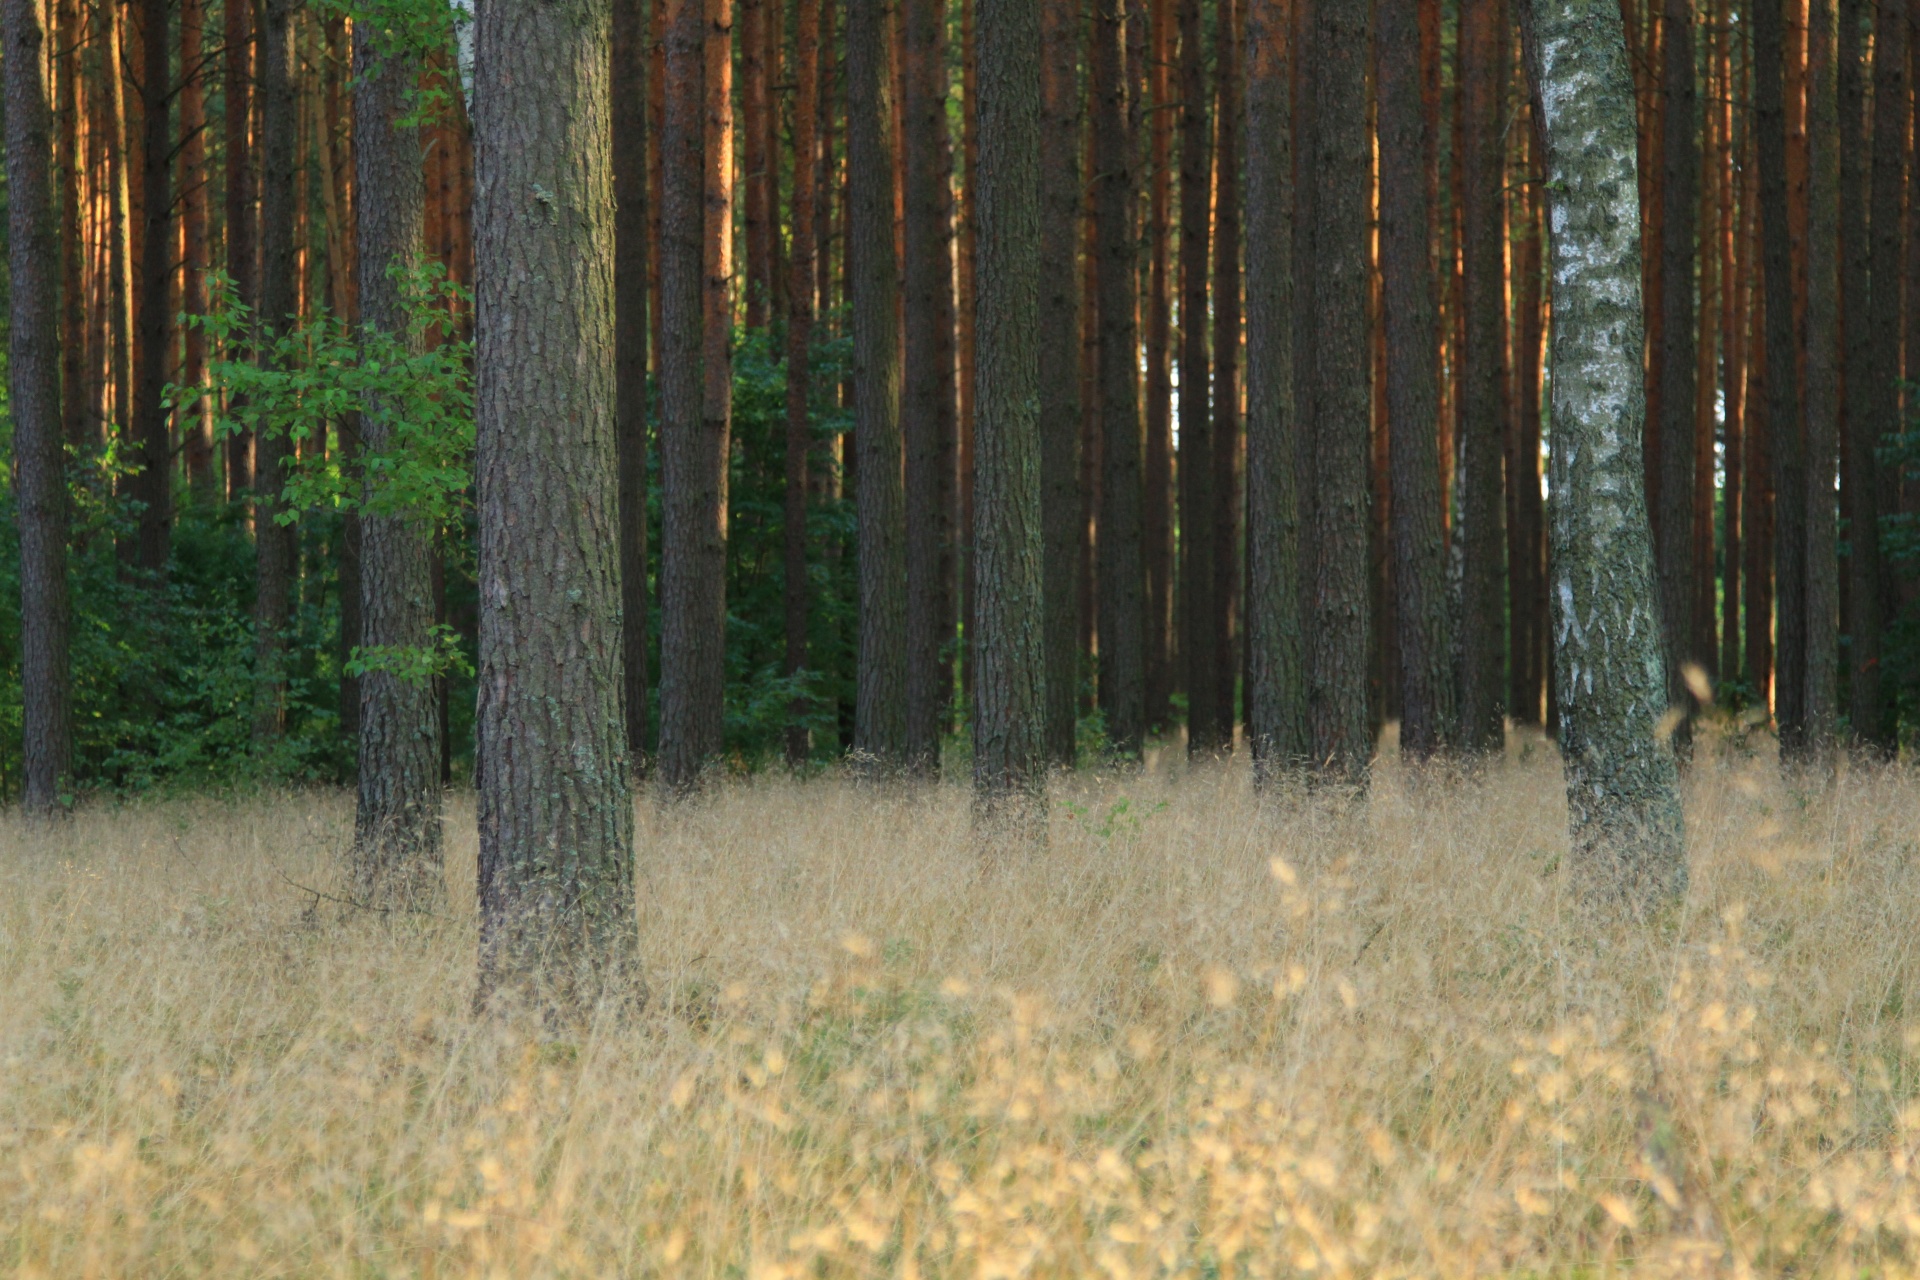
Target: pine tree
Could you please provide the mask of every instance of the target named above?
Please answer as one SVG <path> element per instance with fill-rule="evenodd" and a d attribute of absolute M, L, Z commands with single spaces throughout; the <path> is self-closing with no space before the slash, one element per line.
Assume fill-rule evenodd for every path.
<path fill-rule="evenodd" d="M 1081 539 L 1085 536 L 1080 478 L 1081 388 L 1077 372 L 1081 332 L 1079 257 L 1082 204 L 1080 165 L 1082 111 L 1078 70 L 1082 28 L 1075 0 L 1042 0 L 1042 124 L 1040 133 L 1041 233 L 1039 355 L 1043 375 L 1040 388 L 1044 562 L 1046 753 L 1053 764 L 1074 764 L 1081 669 Z"/>
<path fill-rule="evenodd" d="M 649 312 L 648 234 L 652 209 L 648 191 L 647 48 L 646 0 L 615 0 L 612 33 L 612 156 L 615 202 L 615 259 L 616 429 L 619 495 L 624 683 L 623 703 L 629 759 L 640 763 L 647 755 L 648 704 L 647 657 L 647 376 Z"/>
<path fill-rule="evenodd" d="M 794 678 L 808 666 L 811 586 L 807 579 L 809 454 L 813 446 L 810 361 L 815 313 L 815 223 L 820 159 L 815 117 L 819 110 L 821 20 L 817 0 L 797 0 L 795 26 L 793 150 L 791 281 L 788 286 L 784 524 L 783 533 L 784 674 Z M 789 765 L 803 764 L 811 752 L 811 736 L 802 720 L 809 708 L 804 699 L 795 699 L 784 749 Z"/>

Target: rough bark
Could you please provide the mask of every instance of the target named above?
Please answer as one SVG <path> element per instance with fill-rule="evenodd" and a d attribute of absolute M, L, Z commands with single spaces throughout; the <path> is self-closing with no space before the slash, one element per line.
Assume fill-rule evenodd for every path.
<path fill-rule="evenodd" d="M 1387 5 L 1378 10 L 1375 51 L 1379 118 L 1381 251 L 1388 360 L 1386 394 L 1390 432 L 1392 545 L 1400 660 L 1401 750 L 1408 759 L 1423 760 L 1448 746 L 1455 738 L 1457 707 L 1451 660 L 1452 652 L 1437 434 L 1438 320 L 1428 233 L 1430 214 L 1425 168 L 1429 127 L 1421 98 L 1418 15 L 1407 5 Z"/>
<path fill-rule="evenodd" d="M 951 590 L 956 472 L 951 443 L 955 419 L 954 384 L 951 157 L 947 118 L 948 82 L 943 0 L 904 0 L 904 26 L 904 137 L 903 244 L 904 325 L 902 425 L 906 456 L 907 530 L 907 763 L 915 774 L 938 775 L 940 742 L 952 693 L 953 598 Z"/>
<path fill-rule="evenodd" d="M 888 32 L 893 15 L 891 0 L 876 0 L 848 10 L 846 44 L 851 301 L 854 348 L 854 389 L 860 606 L 854 749 L 873 767 L 889 771 L 904 764 L 906 752 L 906 594 L 905 525 L 900 408 L 902 370 L 896 312 L 899 275 L 895 243 L 891 87 L 887 67 Z"/>
<path fill-rule="evenodd" d="M 1216 541 L 1209 306 L 1212 186 L 1212 158 L 1201 0 L 1180 0 L 1180 246 L 1181 304 L 1179 505 L 1181 520 L 1181 576 L 1182 640 L 1189 708 L 1189 752 L 1215 753 L 1230 745 L 1230 728 L 1220 723 L 1220 685 L 1230 675 L 1218 667 L 1213 631 L 1220 619 L 1214 604 Z"/>
<path fill-rule="evenodd" d="M 818 105 L 821 25 L 817 0 L 797 0 L 794 55 L 793 166 L 790 278 L 787 295 L 785 477 L 783 541 L 784 674 L 793 678 L 808 666 L 811 588 L 807 578 L 807 511 L 809 460 L 813 437 L 809 403 L 811 391 L 810 360 L 815 312 L 815 206 L 819 163 L 815 121 Z M 806 699 L 797 698 L 791 708 L 792 719 L 785 736 L 785 755 L 790 766 L 802 764 L 811 753 L 811 736 L 802 719 L 810 709 Z"/>
<path fill-rule="evenodd" d="M 615 266 L 616 426 L 620 529 L 622 649 L 624 674 L 623 707 L 628 757 L 638 766 L 646 759 L 648 718 L 646 569 L 647 565 L 647 377 L 649 306 L 648 240 L 651 206 L 648 198 L 647 43 L 646 0 L 615 0 L 612 33 L 612 159 L 615 205 Z"/>
<path fill-rule="evenodd" d="M 1667 705 L 1651 534 L 1644 496 L 1641 278 L 1633 88 L 1616 0 L 1528 0 L 1526 33 L 1548 177 L 1554 310 L 1551 344 L 1553 403 L 1551 558 L 1555 671 L 1571 834 L 1570 878 L 1589 903 L 1639 916 L 1681 896 L 1687 881 L 1676 767 L 1670 747 L 1655 731 Z"/>
<path fill-rule="evenodd" d="M 1080 641 L 1082 505 L 1079 440 L 1082 412 L 1078 366 L 1081 325 L 1078 264 L 1082 209 L 1080 163 L 1081 106 L 1078 67 L 1082 35 L 1075 0 L 1042 0 L 1042 123 L 1040 135 L 1041 229 L 1039 355 L 1043 505 L 1045 645 L 1045 751 L 1050 762 L 1071 767 L 1076 755 L 1077 696 L 1081 682 Z"/>
<path fill-rule="evenodd" d="M 609 8 L 607 0 L 561 0 L 541 6 L 482 0 L 476 26 L 475 142 L 476 412 L 481 623 L 478 680 L 479 997 L 529 999 L 563 1016 L 585 1013 L 637 975 L 633 818 L 621 701 L 621 647 L 613 346 L 614 226 L 609 107 Z"/>
<path fill-rule="evenodd" d="M 1732 108 L 1734 80 L 1728 14 L 1731 0 L 1716 0 L 1715 53 L 1721 92 L 1715 101 L 1721 124 L 1717 164 L 1722 192 L 1719 229 L 1725 283 L 1721 295 L 1723 341 L 1721 383 L 1725 391 L 1722 469 L 1726 480 L 1721 496 L 1723 569 L 1721 577 L 1721 651 L 1719 669 L 1724 680 L 1738 680 L 1741 675 L 1742 562 L 1743 546 L 1742 522 L 1746 417 L 1751 398 L 1747 393 L 1752 285 L 1749 229 L 1754 218 L 1753 201 L 1746 198 L 1745 180 L 1736 194 L 1734 156 L 1744 153 L 1745 112 L 1736 121 Z M 1736 144 L 1736 127 L 1742 135 Z"/>
<path fill-rule="evenodd" d="M 1247 149 L 1247 461 L 1248 477 L 1247 724 L 1257 783 L 1266 784 L 1305 762 L 1311 748 L 1308 719 L 1306 651 L 1301 603 L 1298 417 L 1294 410 L 1294 299 L 1292 93 L 1285 56 L 1287 14 L 1281 0 L 1249 0 L 1247 15 L 1247 132 L 1263 144 Z"/>
<path fill-rule="evenodd" d="M 1216 668 L 1212 717 L 1218 742 L 1230 748 L 1234 736 L 1236 689 L 1241 668 L 1236 632 L 1241 590 L 1240 513 L 1241 468 L 1242 216 L 1241 167 L 1245 159 L 1242 138 L 1245 111 L 1241 45 L 1246 0 L 1223 0 L 1216 15 L 1215 43 L 1218 90 L 1214 145 L 1216 220 L 1213 241 L 1213 376 L 1211 449 L 1212 565 L 1210 648 L 1202 656 Z"/>
<path fill-rule="evenodd" d="M 1806 490 L 1788 500 L 1804 502 L 1806 537 L 1806 598 L 1803 722 L 1798 745 L 1810 761 L 1828 760 L 1837 726 L 1838 601 L 1837 514 L 1835 499 L 1840 404 L 1838 287 L 1839 126 L 1836 96 L 1834 0 L 1812 0 L 1809 7 L 1808 134 L 1810 156 L 1805 373 Z"/>
<path fill-rule="evenodd" d="M 974 679 L 974 783 L 977 815 L 995 823 L 1015 820 L 1032 829 L 1044 818 L 1045 692 L 1039 334 L 1041 55 L 1041 7 L 1032 0 L 981 0 L 978 59 L 977 287 L 976 356 L 980 379 L 976 392 L 975 567 L 978 583 Z"/>
<path fill-rule="evenodd" d="M 358 793 L 350 876 L 356 900 L 382 909 L 435 910 L 446 897 L 441 838 L 441 727 L 433 683 L 375 669 L 359 678 Z M 366 22 L 354 34 L 354 123 L 360 315 L 362 330 L 408 339 L 409 319 L 403 281 L 394 272 L 414 266 L 424 247 L 425 196 L 419 128 L 409 125 L 411 90 L 420 77 L 419 58 Z M 415 514 L 382 509 L 377 502 L 360 517 L 361 635 L 357 642 L 371 649 L 431 649 L 434 605 L 432 585 L 433 530 Z M 396 416 L 375 402 L 359 417 L 363 449 L 377 456 L 394 448 Z"/>
<path fill-rule="evenodd" d="M 1316 281 L 1313 309 L 1313 395 L 1314 539 L 1317 550 L 1313 597 L 1310 696 L 1312 751 L 1318 776 L 1326 782 L 1365 785 L 1373 746 L 1368 729 L 1367 663 L 1371 622 L 1368 578 L 1370 389 L 1366 332 L 1368 145 L 1365 93 L 1369 6 L 1364 0 L 1316 0 L 1313 84 L 1316 119 L 1313 163 Z"/>
<path fill-rule="evenodd" d="M 1144 369 L 1145 373 L 1144 532 L 1147 631 L 1145 704 L 1147 723 L 1156 729 L 1167 727 L 1174 684 L 1174 497 L 1171 369 L 1170 364 L 1171 314 L 1169 271 L 1172 107 L 1169 70 L 1172 57 L 1173 0 L 1150 0 L 1145 9 L 1151 29 L 1145 64 L 1147 130 L 1147 199 Z M 1195 655 L 1182 646 L 1180 654 L 1190 667 Z M 1136 23 L 1142 6 L 1135 5 Z"/>
<path fill-rule="evenodd" d="M 1546 683 L 1547 611 L 1544 510 L 1540 479 L 1542 369 L 1545 317 L 1543 278 L 1543 207 L 1534 128 L 1530 117 L 1516 123 L 1518 166 L 1510 185 L 1516 189 L 1512 208 L 1513 346 L 1513 411 L 1509 419 L 1508 484 L 1509 714 L 1520 724 L 1543 725 L 1543 695 Z"/>
<path fill-rule="evenodd" d="M 1844 459 L 1850 444 L 1850 424 L 1870 395 L 1867 382 L 1872 341 L 1870 283 L 1873 245 L 1868 231 L 1868 212 L 1871 195 L 1871 129 L 1866 99 L 1867 43 L 1874 0 L 1839 0 L 1837 7 L 1836 72 L 1838 129 L 1839 321 L 1842 339 L 1840 391 L 1841 409 L 1839 449 Z M 1842 587 L 1839 626 L 1844 633 L 1852 630 L 1852 592 Z M 1851 465 L 1842 467 L 1841 516 L 1846 517 L 1853 495 Z M 1851 686 L 1853 642 L 1850 637 L 1845 669 Z M 1844 570 L 1852 572 L 1850 556 Z M 1839 710 L 1851 712 L 1850 703 Z"/>
<path fill-rule="evenodd" d="M 1098 546 L 1100 702 L 1111 747 L 1120 757 L 1135 757 L 1141 752 L 1145 730 L 1145 613 L 1143 527 L 1142 424 L 1139 399 L 1135 251 L 1135 146 L 1128 107 L 1129 91 L 1125 54 L 1126 10 L 1124 0 L 1098 0 L 1093 20 L 1094 178 L 1098 243 L 1099 389 L 1101 408 L 1102 475 Z"/>
<path fill-rule="evenodd" d="M 6 0 L 0 7 L 0 61 L 4 66 L 10 301 L 8 387 L 13 432 L 16 517 L 20 540 L 21 677 L 24 747 L 24 804 L 29 815 L 48 816 L 60 808 L 71 750 L 67 560 L 68 515 L 60 400 L 60 350 L 57 308 L 60 262 L 52 186 L 53 126 L 46 71 L 49 38 L 41 0 Z"/>

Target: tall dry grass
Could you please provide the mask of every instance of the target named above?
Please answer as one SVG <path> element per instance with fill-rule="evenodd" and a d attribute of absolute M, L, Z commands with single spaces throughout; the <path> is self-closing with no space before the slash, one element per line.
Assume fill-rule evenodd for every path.
<path fill-rule="evenodd" d="M 1920 780 L 1907 770 L 1845 771 L 1832 791 L 1786 788 L 1767 753 L 1710 741 L 1686 786 L 1694 886 L 1683 911 L 1652 929 L 1593 930 L 1562 890 L 1563 801 L 1552 751 L 1535 741 L 1477 779 L 1412 781 L 1384 764 L 1370 804 L 1255 806 L 1244 766 L 1062 780 L 1044 857 L 984 864 L 969 838 L 964 790 L 893 795 L 841 780 L 737 782 L 671 813 L 640 805 L 640 918 L 653 998 L 643 1016 L 566 1042 L 526 1042 L 470 1016 L 472 805 L 450 813 L 453 918 L 425 925 L 348 921 L 302 888 L 333 885 L 351 824 L 347 797 L 312 793 L 91 808 L 53 831 L 0 828 L 0 1265 L 46 1276 L 227 1275 L 1125 1276 L 1686 1274 L 1863 1275 L 1920 1268 L 1920 1188 L 1913 1179 L 1920 1010 L 1909 1010 L 1920 930 Z"/>

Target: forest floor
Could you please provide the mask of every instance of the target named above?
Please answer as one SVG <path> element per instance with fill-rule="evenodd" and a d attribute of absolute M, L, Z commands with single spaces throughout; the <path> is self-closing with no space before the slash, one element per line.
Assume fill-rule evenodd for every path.
<path fill-rule="evenodd" d="M 1262 1275 L 1885 1274 L 1920 1268 L 1920 856 L 1920 774 L 1843 768 L 1833 789 L 1784 786 L 1768 747 L 1708 736 L 1685 786 L 1693 885 L 1683 909 L 1649 928 L 1594 927 L 1565 896 L 1563 792 L 1552 748 L 1518 736 L 1507 757 L 1476 778 L 1412 779 L 1387 760 L 1368 804 L 1255 804 L 1244 762 L 1189 771 L 1170 752 L 1144 774 L 1083 774 L 1057 783 L 1045 855 L 983 862 L 960 784 L 904 796 L 838 778 L 737 780 L 672 811 L 639 805 L 640 923 L 652 997 L 644 1013 L 565 1041 L 527 1041 L 471 1015 L 473 803 L 458 796 L 449 811 L 451 915 L 435 922 L 349 919 L 310 891 L 337 884 L 352 800 L 331 791 L 90 806 L 52 830 L 0 822 L 0 1264 L 26 1275 L 1258 1276 Z"/>

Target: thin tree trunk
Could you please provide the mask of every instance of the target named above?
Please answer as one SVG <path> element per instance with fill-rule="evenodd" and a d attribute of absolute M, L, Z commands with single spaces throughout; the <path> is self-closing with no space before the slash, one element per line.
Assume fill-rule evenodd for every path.
<path fill-rule="evenodd" d="M 1838 278 L 1839 127 L 1835 77 L 1835 24 L 1833 0 L 1811 0 L 1809 15 L 1809 100 L 1810 194 L 1807 253 L 1808 281 L 1806 345 L 1806 490 L 1787 499 L 1804 502 L 1806 538 L 1804 721 L 1799 745 L 1812 762 L 1829 762 L 1837 725 L 1838 604 L 1837 517 L 1835 490 L 1838 451 L 1840 384 L 1837 365 L 1840 349 Z"/>
<path fill-rule="evenodd" d="M 1173 628 L 1175 540 L 1171 370 L 1170 365 L 1171 317 L 1169 270 L 1172 106 L 1169 69 L 1173 54 L 1173 0 L 1149 0 L 1150 48 L 1145 60 L 1148 143 L 1145 330 L 1144 552 L 1147 587 L 1146 716 L 1149 725 L 1161 729 L 1169 723 L 1171 694 L 1175 685 Z M 1179 655 L 1190 667 L 1196 656 L 1182 644 Z"/>
<path fill-rule="evenodd" d="M 1653 524 L 1669 707 L 1691 707 L 1684 667 L 1703 658 L 1694 651 L 1693 527 L 1695 370 L 1696 354 L 1694 280 L 1698 168 L 1697 110 L 1691 0 L 1664 0 L 1662 19 L 1664 54 L 1661 117 L 1661 238 L 1656 242 L 1661 256 L 1658 421 L 1651 436 L 1659 443 L 1654 463 L 1658 470 Z"/>
<path fill-rule="evenodd" d="M 1100 700 L 1112 749 L 1122 757 L 1139 756 L 1145 732 L 1145 682 L 1146 602 L 1144 597 L 1142 435 L 1139 398 L 1134 219 L 1136 149 L 1129 123 L 1125 46 L 1126 12 L 1124 0 L 1097 0 L 1091 67 L 1094 101 L 1095 190 L 1098 232 L 1102 486 L 1099 528 L 1099 612 Z"/>
<path fill-rule="evenodd" d="M 818 107 L 821 29 L 818 0 L 797 0 L 795 27 L 795 93 L 793 113 L 793 167 L 790 278 L 787 295 L 785 484 L 783 541 L 784 675 L 794 680 L 808 667 L 811 587 L 807 577 L 809 465 L 813 436 L 809 402 L 812 388 L 810 365 L 815 309 L 815 208 L 819 159 L 815 122 Z M 786 759 L 791 767 L 803 764 L 811 754 L 812 738 L 805 722 L 813 707 L 807 698 L 795 697 L 785 738 Z"/>
<path fill-rule="evenodd" d="M 906 762 L 906 595 L 905 522 L 900 411 L 901 367 L 896 311 L 899 273 L 895 255 L 891 87 L 886 67 L 892 4 L 879 1 L 853 5 L 847 20 L 848 166 L 856 434 L 860 605 L 855 749 L 875 767 L 890 771 Z"/>
<path fill-rule="evenodd" d="M 1571 834 L 1571 879 L 1588 902 L 1642 916 L 1685 893 L 1686 863 L 1674 757 L 1656 732 L 1666 701 L 1651 534 L 1644 497 L 1641 416 L 1644 412 L 1638 220 L 1633 216 L 1635 153 L 1632 84 L 1615 0 L 1527 0 L 1525 32 L 1549 183 L 1554 297 L 1551 569 L 1556 673 Z"/>
<path fill-rule="evenodd" d="M 1837 6 L 1837 61 L 1839 277 L 1839 321 L 1842 342 L 1840 387 L 1841 397 L 1840 441 L 1842 515 L 1853 497 L 1854 483 L 1847 460 L 1853 419 L 1868 408 L 1872 339 L 1872 313 L 1870 287 L 1873 247 L 1868 231 L 1868 212 L 1871 195 L 1871 131 L 1866 102 L 1867 48 L 1872 0 L 1840 0 Z M 1841 581 L 1839 627 L 1844 632 L 1852 631 L 1850 585 Z M 1850 695 L 1853 640 L 1849 637 L 1846 665 L 1849 688 L 1835 697 Z M 1844 568 L 1853 568 L 1850 556 Z"/>
<path fill-rule="evenodd" d="M 1375 56 L 1379 110 L 1381 250 L 1385 293 L 1383 312 L 1388 352 L 1386 396 L 1391 433 L 1392 535 L 1400 655 L 1401 751 L 1409 760 L 1424 760 L 1451 743 L 1457 730 L 1450 619 L 1445 577 L 1445 540 L 1437 452 L 1437 314 L 1428 233 L 1430 214 L 1425 169 L 1429 125 L 1422 103 L 1417 16 L 1407 5 L 1388 5 L 1378 9 Z"/>
<path fill-rule="evenodd" d="M 13 434 L 17 526 L 20 539 L 21 678 L 25 808 L 30 815 L 47 817 L 62 807 L 71 749 L 67 559 L 68 507 L 61 422 L 59 316 L 59 237 L 52 191 L 53 124 L 46 70 L 49 39 L 42 0 L 5 0 L 0 6 L 0 61 L 4 66 L 10 302 L 8 385 Z"/>
<path fill-rule="evenodd" d="M 614 0 L 611 36 L 612 111 L 612 157 L 615 207 L 614 308 L 616 356 L 616 443 L 619 501 L 624 723 L 629 760 L 642 769 L 647 755 L 648 704 L 646 571 L 648 522 L 647 409 L 650 301 L 648 243 L 653 210 L 648 195 L 649 152 L 646 115 L 648 63 L 646 0 Z"/>
<path fill-rule="evenodd" d="M 1213 631 L 1220 619 L 1214 604 L 1217 521 L 1215 517 L 1209 303 L 1212 187 L 1211 138 L 1201 0 L 1179 0 L 1180 48 L 1180 223 L 1181 323 L 1179 473 L 1182 638 L 1189 708 L 1189 751 L 1215 754 L 1230 745 L 1230 728 L 1220 723 L 1221 685 L 1231 674 L 1219 668 Z"/>
<path fill-rule="evenodd" d="M 132 144 L 133 134 L 125 96 L 123 25 L 125 19 L 117 5 L 104 5 L 99 16 L 106 36 L 100 79 L 103 130 L 108 174 L 108 255 L 111 278 L 108 300 L 108 381 L 112 407 L 107 420 L 109 437 L 117 434 L 131 453 L 140 454 L 141 447 L 133 414 L 133 365 L 135 286 L 134 208 L 129 169 L 139 151 Z M 126 544 L 122 552 L 133 550 L 137 544 Z"/>
<path fill-rule="evenodd" d="M 1241 141 L 1245 107 L 1241 61 L 1244 0 L 1223 0 L 1216 17 L 1215 39 L 1218 104 L 1215 116 L 1214 164 L 1217 220 L 1213 242 L 1213 418 L 1210 442 L 1212 535 L 1211 648 L 1200 655 L 1215 666 L 1213 722 L 1220 745 L 1230 747 L 1234 738 L 1236 677 L 1242 667 L 1237 657 L 1236 630 L 1241 581 L 1240 524 L 1242 252 Z"/>
<path fill-rule="evenodd" d="M 180 166 L 182 235 L 180 311 L 190 317 L 207 313 L 206 273 L 211 265 L 209 243 L 204 41 L 205 13 L 204 0 L 182 0 L 179 51 L 183 79 L 180 90 Z M 195 501 L 205 504 L 215 493 L 211 402 L 187 405 L 181 428 L 186 475 Z M 206 332 L 191 324 L 185 326 L 180 384 L 191 392 L 206 386 L 208 351 Z"/>
<path fill-rule="evenodd" d="M 1307 648 L 1301 608 L 1301 576 L 1297 418 L 1294 408 L 1294 230 L 1288 223 L 1293 213 L 1292 90 L 1284 51 L 1289 47 L 1286 12 L 1281 0 L 1249 0 L 1246 25 L 1248 135 L 1264 141 L 1247 152 L 1247 193 L 1248 559 L 1249 563 L 1247 723 L 1256 781 L 1265 786 L 1305 761 L 1311 748 L 1308 720 Z"/>
<path fill-rule="evenodd" d="M 1716 494 L 1716 420 L 1720 393 L 1717 376 L 1719 345 L 1722 341 L 1720 294 L 1726 288 L 1727 268 L 1720 252 L 1717 144 L 1720 114 L 1715 104 L 1718 91 L 1710 42 L 1701 63 L 1705 78 L 1698 100 L 1705 105 L 1699 116 L 1698 183 L 1698 334 L 1693 382 L 1691 537 L 1692 567 L 1689 574 L 1693 595 L 1691 652 L 1711 688 L 1717 676 L 1718 655 L 1716 558 L 1714 510 Z"/>
<path fill-rule="evenodd" d="M 1747 337 L 1751 324 L 1751 222 L 1754 216 L 1753 202 L 1746 198 L 1744 184 L 1736 194 L 1734 156 L 1744 154 L 1744 136 L 1736 143 L 1732 98 L 1745 87 L 1734 79 L 1731 55 L 1730 0 L 1716 0 L 1715 53 L 1721 88 L 1716 107 L 1721 123 L 1717 165 L 1722 192 L 1718 228 L 1725 279 L 1721 299 L 1723 340 L 1721 381 L 1725 391 L 1722 468 L 1725 480 L 1721 496 L 1722 544 L 1721 646 L 1720 671 L 1723 680 L 1734 681 L 1741 677 L 1742 562 L 1743 542 L 1742 517 L 1749 347 Z M 1739 116 L 1743 133 L 1746 113 Z"/>
<path fill-rule="evenodd" d="M 772 183 L 768 97 L 769 69 L 765 56 L 770 6 L 779 0 L 738 0 L 740 31 L 739 81 L 743 146 L 741 182 L 743 190 L 746 273 L 744 292 L 747 329 L 766 329 L 771 314 L 773 254 L 771 245 L 777 232 L 770 209 L 769 193 Z"/>
<path fill-rule="evenodd" d="M 145 158 L 142 165 L 144 229 L 141 237 L 133 421 L 133 439 L 141 469 L 131 488 L 140 506 L 136 563 L 154 585 L 163 581 L 170 553 L 172 513 L 172 420 L 164 399 L 168 376 L 172 311 L 169 285 L 174 269 L 174 243 L 172 234 L 171 7 L 169 0 L 142 0 L 142 144 Z"/>
<path fill-rule="evenodd" d="M 1521 724 L 1542 725 L 1546 664 L 1545 527 L 1540 479 L 1542 364 L 1546 312 L 1542 271 L 1545 230 L 1536 137 L 1529 111 L 1526 121 L 1516 123 L 1518 166 L 1512 255 L 1514 333 L 1512 438 L 1507 456 L 1510 713 Z"/>
<path fill-rule="evenodd" d="M 977 817 L 989 822 L 1014 821 L 1035 835 L 1044 834 L 1045 690 L 1039 332 L 1041 177 L 1040 159 L 1042 23 L 1040 6 L 1028 0 L 982 0 L 978 87 L 979 161 L 976 210 L 978 235 L 976 349 L 980 379 L 976 394 L 975 569 L 979 585 L 974 690 L 974 782 Z"/>
<path fill-rule="evenodd" d="M 1071 767 L 1076 757 L 1077 698 L 1080 685 L 1081 539 L 1085 536 L 1080 479 L 1081 396 L 1078 370 L 1081 323 L 1078 262 L 1082 213 L 1080 161 L 1081 107 L 1078 67 L 1083 28 L 1075 0 L 1042 0 L 1042 121 L 1039 135 L 1041 199 L 1040 318 L 1038 335 L 1040 389 L 1045 657 L 1045 753 L 1052 763 Z"/>
<path fill-rule="evenodd" d="M 608 82 L 610 6 L 599 0 L 565 6 L 482 3 L 476 31 L 476 411 L 481 621 L 478 677 L 479 1001 L 529 997 L 555 1013 L 581 1015 L 637 977 L 632 807 L 622 715 L 614 344 L 614 224 Z"/>
<path fill-rule="evenodd" d="M 258 303 L 255 175 L 252 149 L 253 73 L 253 5 L 245 0 L 225 0 L 223 33 L 225 184 L 223 229 L 226 243 L 226 271 L 233 281 L 237 301 L 251 309 Z M 227 496 L 232 499 L 252 487 L 251 437 L 246 433 L 234 433 L 226 439 Z"/>

